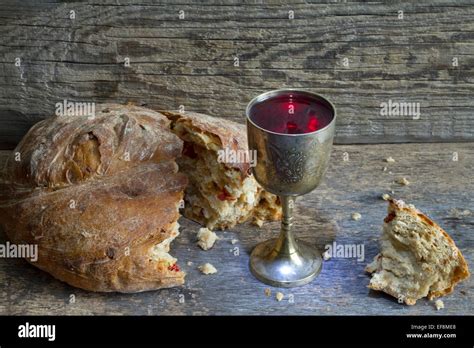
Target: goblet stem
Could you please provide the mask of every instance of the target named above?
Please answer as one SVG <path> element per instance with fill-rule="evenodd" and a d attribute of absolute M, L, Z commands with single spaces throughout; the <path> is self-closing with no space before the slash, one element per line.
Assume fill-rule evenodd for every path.
<path fill-rule="evenodd" d="M 257 278 L 263 282 L 274 286 L 285 287 L 290 287 L 303 285 L 308 283 L 319 273 L 322 263 L 321 255 L 314 246 L 302 241 L 297 242 L 293 235 L 292 227 L 293 223 L 293 210 L 296 196 L 280 196 L 283 214 L 282 219 L 280 235 L 277 239 L 271 239 L 257 245 L 251 253 L 250 262 L 250 270 Z"/>
<path fill-rule="evenodd" d="M 274 248 L 274 252 L 278 254 L 290 255 L 295 253 L 298 251 L 296 242 L 292 231 L 293 219 L 293 209 L 295 204 L 296 196 L 279 196 L 282 206 L 282 214 L 281 231 Z"/>

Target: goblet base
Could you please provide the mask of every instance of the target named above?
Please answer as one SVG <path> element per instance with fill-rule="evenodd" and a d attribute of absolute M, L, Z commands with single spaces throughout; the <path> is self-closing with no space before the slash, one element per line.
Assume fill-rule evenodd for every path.
<path fill-rule="evenodd" d="M 250 256 L 250 268 L 251 272 L 256 278 L 264 283 L 277 287 L 283 287 L 287 288 L 305 285 L 310 282 L 320 273 L 322 266 L 322 260 L 321 253 L 313 246 L 308 243 L 301 241 L 297 241 L 293 253 L 289 254 L 278 251 L 276 247 L 277 243 L 277 239 L 270 239 L 259 244 L 254 248 Z"/>

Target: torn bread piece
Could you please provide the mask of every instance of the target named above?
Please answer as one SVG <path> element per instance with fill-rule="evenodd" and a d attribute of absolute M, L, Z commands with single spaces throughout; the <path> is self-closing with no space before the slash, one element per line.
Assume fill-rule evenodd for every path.
<path fill-rule="evenodd" d="M 412 206 L 406 205 L 402 200 L 389 199 L 388 216 L 384 219 L 383 232 L 380 242 L 382 250 L 366 268 L 366 272 L 373 273 L 368 288 L 384 292 L 399 299 L 399 302 L 414 305 L 418 299 L 426 297 L 430 300 L 451 293 L 457 283 L 469 277 L 469 272 L 467 264 L 462 254 L 448 234 L 428 217 Z"/>
<path fill-rule="evenodd" d="M 160 111 L 171 120 L 171 130 L 184 141 L 183 155 L 178 161 L 181 172 L 186 173 L 189 179 L 189 184 L 185 192 L 185 201 L 184 216 L 200 223 L 211 229 L 226 229 L 248 220 L 252 220 L 259 225 L 266 220 L 276 220 L 281 218 L 281 207 L 278 197 L 263 190 L 249 171 L 251 159 L 248 152 L 245 126 L 231 121 L 191 112 L 182 113 L 167 111 Z"/>

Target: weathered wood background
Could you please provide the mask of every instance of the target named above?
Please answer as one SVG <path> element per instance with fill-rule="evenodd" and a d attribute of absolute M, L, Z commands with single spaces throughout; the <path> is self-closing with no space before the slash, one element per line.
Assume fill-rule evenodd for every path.
<path fill-rule="evenodd" d="M 421 300 L 414 306 L 400 305 L 395 298 L 368 289 L 369 276 L 364 273 L 364 266 L 379 252 L 378 241 L 383 219 L 386 215 L 387 202 L 381 199 L 382 194 L 394 191 L 393 196 L 414 204 L 446 229 L 462 251 L 470 266 L 474 266 L 474 207 L 472 174 L 474 170 L 474 145 L 462 143 L 444 144 L 348 145 L 336 146 L 324 183 L 316 190 L 300 199 L 296 206 L 296 230 L 299 237 L 317 244 L 323 251 L 325 245 L 334 242 L 344 244 L 363 244 L 365 251 L 365 261 L 359 262 L 355 259 L 331 259 L 324 262 L 321 274 L 310 284 L 303 287 L 290 289 L 272 289 L 271 298 L 264 295 L 266 286 L 255 279 L 248 271 L 248 254 L 258 242 L 274 236 L 279 227 L 278 223 L 265 224 L 262 229 L 248 225 L 241 225 L 231 230 L 218 233 L 221 238 L 211 250 L 203 251 L 194 242 L 199 225 L 181 217 L 181 235 L 173 242 L 172 253 L 187 273 L 186 284 L 181 287 L 138 294 L 97 294 L 76 289 L 56 280 L 49 275 L 18 259 L 0 259 L 0 314 L 128 314 L 151 315 L 187 314 L 200 315 L 229 314 L 275 315 L 282 314 L 305 315 L 374 315 L 453 315 L 474 314 L 474 284 L 473 277 L 457 286 L 453 294 L 443 298 L 446 309 L 436 311 L 433 302 Z M 208 261 L 217 267 L 219 273 L 207 276 L 200 273 L 196 267 Z M 393 182 L 400 177 L 407 177 L 411 184 L 405 187 Z M 285 294 L 285 299 L 278 303 L 274 297 L 278 290 Z M 352 212 L 359 212 L 363 218 L 358 221 L 351 220 Z M 397 161 L 388 165 L 383 159 L 392 155 Z M 235 247 L 239 248 L 239 256 L 234 255 Z M 453 161 L 453 153 L 457 153 L 458 161 Z M 75 295 L 75 303 L 70 303 L 71 295 Z M 231 239 L 237 239 L 239 243 L 231 244 Z M 188 261 L 194 262 L 192 266 L 187 266 Z M 3 158 L 9 153 L 2 151 Z"/>
<path fill-rule="evenodd" d="M 473 90 L 474 52 L 474 7 L 472 0 L 407 2 L 403 1 L 360 2 L 264 1 L 189 1 L 159 2 L 147 0 L 66 1 L 2 0 L 0 7 L 0 147 L 12 148 L 33 123 L 54 113 L 54 104 L 63 100 L 135 102 L 162 109 L 176 109 L 180 104 L 186 108 L 243 122 L 245 106 L 251 98 L 261 92 L 286 86 L 306 88 L 327 95 L 338 108 L 337 143 L 352 143 L 461 141 L 474 140 Z M 421 118 L 416 120 L 411 116 L 380 116 L 380 103 L 390 100 L 397 102 L 418 102 L 421 107 Z M 126 57 L 130 62 L 129 68 L 124 65 Z M 294 19 L 289 19 L 289 11 L 293 11 Z M 399 11 L 403 11 L 403 19 L 399 19 Z M 18 57 L 21 65 L 14 65 Z M 178 19 L 181 10 L 184 18 Z"/>

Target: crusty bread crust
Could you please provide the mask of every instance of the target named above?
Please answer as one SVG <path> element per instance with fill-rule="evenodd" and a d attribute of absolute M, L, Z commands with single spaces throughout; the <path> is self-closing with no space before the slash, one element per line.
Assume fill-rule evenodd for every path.
<path fill-rule="evenodd" d="M 221 148 L 227 148 L 234 151 L 248 151 L 248 146 L 246 134 L 246 129 L 244 125 L 227 120 L 210 116 L 205 114 L 190 112 L 181 113 L 173 111 L 159 111 L 166 116 L 173 122 L 182 122 L 193 128 L 199 132 L 204 132 L 216 136 L 219 140 Z M 226 163 L 226 165 L 237 169 L 241 172 L 243 176 L 249 176 L 250 162 L 242 162 L 240 163 Z"/>
<path fill-rule="evenodd" d="M 91 119 L 84 116 L 63 116 L 46 119 L 33 127 L 18 145 L 9 161 L 1 183 L 0 198 L 0 222 L 10 240 L 17 244 L 38 244 L 38 261 L 31 264 L 74 286 L 93 291 L 137 292 L 184 284 L 184 274 L 174 265 L 153 258 L 150 251 L 156 245 L 175 235 L 174 227 L 179 216 L 178 207 L 188 180 L 179 171 L 174 159 L 181 154 L 182 141 L 167 129 L 169 122 L 162 114 L 138 107 L 107 104 L 99 106 L 95 118 Z M 15 152 L 21 154 L 21 161 L 14 161 Z"/>
<path fill-rule="evenodd" d="M 402 300 L 407 304 L 414 305 L 419 298 L 426 296 L 431 299 L 449 294 L 453 291 L 456 284 L 470 276 L 467 264 L 461 252 L 456 246 L 451 237 L 437 224 L 427 216 L 413 206 L 405 204 L 402 200 L 390 199 L 388 209 L 388 214 L 384 221 L 384 233 L 382 237 L 382 250 L 366 268 L 366 271 L 373 274 L 369 287 L 375 290 L 383 291 Z M 408 222 L 419 227 L 426 236 L 422 238 L 416 235 L 416 231 L 408 228 Z M 398 250 L 406 254 L 398 259 L 394 254 Z M 423 270 L 420 274 L 406 271 L 410 269 Z M 422 243 L 416 243 L 417 238 L 422 239 Z M 429 254 L 430 260 L 426 260 L 427 250 Z M 435 273 L 427 278 L 428 273 Z M 403 220 L 399 217 L 403 215 Z M 443 284 L 443 288 L 438 287 Z M 410 262 L 406 262 L 409 258 Z"/>

